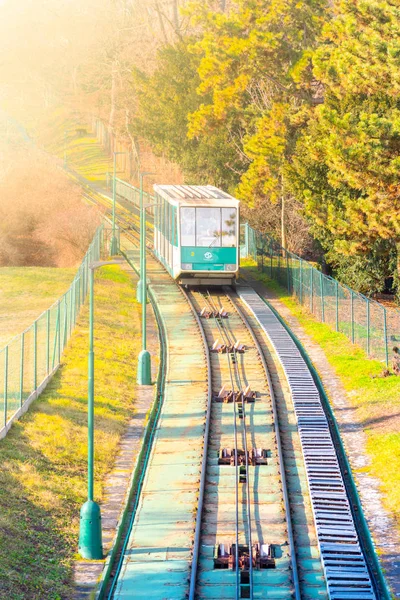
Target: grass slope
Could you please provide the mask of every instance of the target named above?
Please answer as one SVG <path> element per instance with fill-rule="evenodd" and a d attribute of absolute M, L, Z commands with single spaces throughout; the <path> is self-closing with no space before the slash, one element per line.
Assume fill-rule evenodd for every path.
<path fill-rule="evenodd" d="M 40 129 L 39 138 L 44 145 L 49 153 L 56 155 L 64 160 L 64 152 L 66 151 L 67 166 L 78 172 L 80 175 L 93 182 L 106 182 L 106 172 L 112 173 L 113 169 L 113 161 L 105 152 L 98 142 L 95 136 L 90 133 L 88 125 L 80 121 L 78 117 L 74 118 L 66 111 L 59 109 L 53 113 L 52 118 L 44 123 Z M 87 132 L 80 134 L 79 129 Z"/>
<path fill-rule="evenodd" d="M 59 600 L 73 597 L 72 567 L 77 548 L 80 505 L 85 501 L 87 462 L 87 352 L 88 348 L 87 309 L 84 308 L 64 356 L 62 366 L 46 390 L 21 420 L 14 425 L 6 438 L 0 444 L 0 599 L 11 600 Z M 96 274 L 95 299 L 95 498 L 100 502 L 102 495 L 102 481 L 112 466 L 120 437 L 134 409 L 136 369 L 135 356 L 139 350 L 140 311 L 135 299 L 135 290 L 127 273 L 117 266 L 104 267 Z"/>
<path fill-rule="evenodd" d="M 0 348 L 4 346 L 12 337 L 22 332 L 25 328 L 29 327 L 38 316 L 49 307 L 67 290 L 77 272 L 75 268 L 8 267 L 1 267 L 0 272 Z"/>
<path fill-rule="evenodd" d="M 367 451 L 371 459 L 371 463 L 367 471 L 381 482 L 384 504 L 394 517 L 400 530 L 400 377 L 392 376 L 383 378 L 379 376 L 385 367 L 381 362 L 369 359 L 361 348 L 352 344 L 344 334 L 335 332 L 327 325 L 319 322 L 279 285 L 260 272 L 248 262 L 244 262 L 244 273 L 248 272 L 253 277 L 265 283 L 290 310 L 308 335 L 323 349 L 329 362 L 344 385 L 351 404 L 355 409 L 354 420 L 365 430 L 367 441 Z"/>

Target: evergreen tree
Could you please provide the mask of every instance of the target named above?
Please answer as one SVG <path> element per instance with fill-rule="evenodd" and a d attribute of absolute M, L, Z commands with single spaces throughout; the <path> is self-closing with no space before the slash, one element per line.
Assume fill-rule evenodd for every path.
<path fill-rule="evenodd" d="M 222 129 L 210 133 L 206 138 L 198 135 L 189 140 L 187 135 L 189 114 L 198 108 L 201 100 L 197 93 L 197 89 L 200 84 L 200 79 L 198 74 L 199 56 L 189 51 L 189 46 L 195 41 L 189 38 L 172 45 L 165 46 L 158 52 L 156 69 L 150 76 L 139 70 L 135 70 L 135 90 L 138 101 L 137 113 L 131 129 L 148 140 L 156 153 L 164 154 L 171 160 L 178 163 L 191 183 L 210 183 L 234 190 L 238 180 L 235 164 L 236 158 L 228 143 L 226 130 Z M 228 168 L 231 163 L 234 169 Z"/>
<path fill-rule="evenodd" d="M 314 55 L 314 73 L 324 86 L 324 103 L 315 109 L 306 133 L 297 145 L 295 168 L 291 175 L 295 191 L 303 196 L 307 213 L 314 222 L 314 233 L 332 254 L 369 254 L 382 239 L 390 242 L 386 247 L 397 245 L 397 253 L 400 257 L 400 188 L 399 179 L 400 155 L 400 6 L 385 0 L 343 0 L 337 5 L 335 18 L 325 26 L 323 44 Z"/>

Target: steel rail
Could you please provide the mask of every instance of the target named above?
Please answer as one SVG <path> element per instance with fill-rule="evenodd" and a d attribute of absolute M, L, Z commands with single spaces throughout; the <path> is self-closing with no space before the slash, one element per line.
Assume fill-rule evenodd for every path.
<path fill-rule="evenodd" d="M 189 600 L 194 600 L 195 596 L 198 563 L 201 534 L 202 515 L 203 509 L 206 478 L 208 449 L 209 434 L 211 417 L 212 392 L 211 371 L 211 365 L 210 354 L 204 330 L 196 310 L 186 291 L 180 285 L 180 290 L 186 299 L 196 319 L 203 342 L 207 365 L 208 377 L 208 383 L 207 406 L 204 435 L 203 454 L 200 479 L 199 495 L 197 508 L 195 532 L 193 546 L 192 566 L 191 571 L 189 589 Z"/>
<path fill-rule="evenodd" d="M 234 413 L 233 427 L 234 425 L 234 446 L 235 468 L 235 501 L 236 506 L 235 511 L 235 564 L 236 586 L 236 600 L 239 600 L 240 596 L 239 554 L 239 476 L 237 430 L 237 418 L 236 403 L 234 399 L 233 403 Z M 203 296 L 208 303 L 212 310 L 217 327 L 222 337 L 224 338 L 220 324 L 217 319 L 215 313 L 215 308 L 210 300 L 207 297 L 203 292 Z M 229 354 L 227 354 L 228 367 L 232 387 L 232 391 L 234 394 L 234 383 L 230 358 Z M 210 295 L 208 289 L 206 292 L 210 298 Z M 227 339 L 227 340 L 229 344 L 229 339 Z"/>
<path fill-rule="evenodd" d="M 301 600 L 300 584 L 299 579 L 297 561 L 296 557 L 294 536 L 291 518 L 290 503 L 285 471 L 285 464 L 282 447 L 279 422 L 276 399 L 269 370 L 266 361 L 264 353 L 258 340 L 251 326 L 243 312 L 238 306 L 234 298 L 234 294 L 227 293 L 228 298 L 230 299 L 238 314 L 247 328 L 252 338 L 260 357 L 265 372 L 270 393 L 273 414 L 275 425 L 275 432 L 282 484 L 282 491 L 285 510 L 291 561 L 295 600 Z"/>
<path fill-rule="evenodd" d="M 247 433 L 245 417 L 244 398 L 243 400 L 243 440 L 245 456 L 246 474 L 246 490 L 247 522 L 249 546 L 249 576 L 250 600 L 253 600 L 254 595 L 253 582 L 253 566 L 252 561 L 253 557 L 252 546 L 251 523 L 251 508 L 249 478 L 249 467 L 247 449 Z M 213 309 L 214 318 L 222 337 L 224 335 L 227 342 L 233 346 L 235 341 L 223 323 L 218 322 L 216 306 L 208 289 L 207 292 L 209 302 Z M 238 464 L 237 445 L 237 420 L 236 401 L 234 398 L 234 415 L 235 447 L 236 477 L 237 478 L 239 470 Z M 239 386 L 239 392 L 244 389 L 242 385 L 240 374 L 237 361 L 237 352 L 233 348 L 234 360 L 234 368 L 236 381 Z M 237 591 L 240 586 L 238 568 L 238 535 L 237 533 L 236 548 L 237 582 Z M 232 390 L 234 393 L 234 385 L 230 357 L 229 352 L 227 355 L 231 378 Z M 236 480 L 236 510 L 238 511 L 239 502 L 238 499 L 238 481 Z M 237 517 L 237 532 L 238 530 L 238 515 Z"/>
<path fill-rule="evenodd" d="M 152 415 L 149 422 L 150 430 L 145 433 L 145 437 L 149 431 L 145 455 L 141 464 L 141 470 L 139 479 L 136 488 L 135 499 L 134 504 L 122 545 L 118 562 L 114 573 L 113 580 L 107 594 L 107 600 L 112 600 L 119 575 L 121 571 L 130 536 L 133 526 L 141 494 L 144 479 L 146 475 L 150 456 L 156 431 L 164 401 L 164 392 L 166 376 L 168 369 L 169 359 L 168 355 L 164 321 L 162 316 L 158 310 L 157 303 L 151 291 L 149 295 L 152 304 L 158 325 L 161 355 L 160 368 L 160 375 L 157 387 L 158 406 L 152 423 L 151 422 Z"/>

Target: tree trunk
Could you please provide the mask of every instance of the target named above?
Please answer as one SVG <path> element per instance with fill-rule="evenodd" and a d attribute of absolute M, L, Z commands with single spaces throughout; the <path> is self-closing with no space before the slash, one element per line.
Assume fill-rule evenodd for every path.
<path fill-rule="evenodd" d="M 281 245 L 285 250 L 286 248 L 286 226 L 285 219 L 286 221 L 285 206 L 285 196 L 282 192 L 281 201 Z"/>
<path fill-rule="evenodd" d="M 178 0 L 173 0 L 173 15 L 175 32 L 178 33 L 179 33 L 180 28 L 179 19 Z"/>
<path fill-rule="evenodd" d="M 165 28 L 163 16 L 160 9 L 159 5 L 158 0 L 157 0 L 155 4 L 156 9 L 159 19 L 160 26 L 162 34 L 164 39 L 164 43 L 166 44 L 168 43 L 168 39 Z"/>
<path fill-rule="evenodd" d="M 126 132 L 130 140 L 131 145 L 132 155 L 134 157 L 135 165 L 135 175 L 137 179 L 139 179 L 140 169 L 140 147 L 135 136 L 132 135 L 129 129 L 130 113 L 129 109 L 125 109 L 125 126 Z M 130 176 L 132 176 L 132 166 L 130 161 Z"/>

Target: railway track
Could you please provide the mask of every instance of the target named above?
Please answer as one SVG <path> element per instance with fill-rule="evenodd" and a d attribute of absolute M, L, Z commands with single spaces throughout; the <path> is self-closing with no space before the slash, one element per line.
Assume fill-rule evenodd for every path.
<path fill-rule="evenodd" d="M 198 545 L 198 564 L 193 566 L 189 598 L 327 598 L 310 510 L 306 524 L 300 517 L 305 505 L 310 504 L 305 490 L 300 489 L 297 481 L 286 474 L 289 469 L 300 468 L 300 456 L 294 457 L 290 440 L 291 431 L 280 429 L 275 398 L 263 350 L 237 296 L 231 292 L 216 292 L 204 294 L 200 292 L 188 292 L 188 298 L 195 311 L 209 316 L 201 319 L 208 348 L 220 351 L 210 351 L 211 377 L 213 392 L 203 506 L 199 506 L 198 517 L 201 522 L 201 533 L 194 542 Z M 304 532 L 314 541 L 314 549 L 310 550 L 310 542 L 305 543 Z M 303 535 L 299 535 L 293 517 L 302 524 Z M 307 556 L 307 549 L 316 556 L 311 561 Z M 294 503 L 302 508 L 296 512 Z M 227 311 L 228 317 L 221 317 Z"/>
<path fill-rule="evenodd" d="M 193 557 L 186 590 L 162 597 L 199 599 L 246 598 L 358 600 L 375 600 L 388 597 L 375 592 L 378 588 L 359 539 L 330 431 L 313 378 L 287 333 L 253 290 L 238 287 L 238 294 L 221 290 L 205 294 L 198 291 L 184 292 L 202 332 L 206 350 L 214 349 L 209 356 L 209 381 L 213 394 L 205 424 L 205 438 L 197 514 L 197 523 L 193 524 Z M 133 246 L 137 246 L 138 218 L 127 210 L 117 220 Z M 286 393 L 279 393 L 278 379 L 287 381 Z M 124 586 L 123 579 L 118 586 L 117 599 Z M 200 316 L 204 308 L 210 318 Z M 164 585 L 169 585 L 163 569 Z"/>

